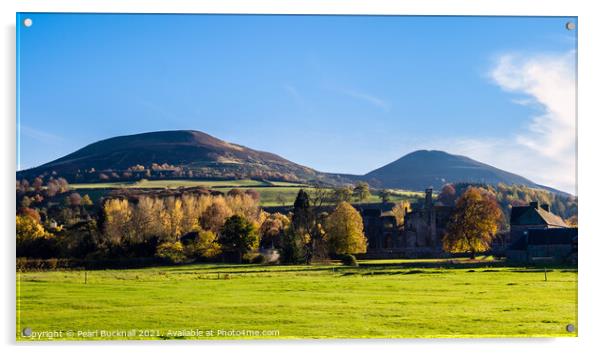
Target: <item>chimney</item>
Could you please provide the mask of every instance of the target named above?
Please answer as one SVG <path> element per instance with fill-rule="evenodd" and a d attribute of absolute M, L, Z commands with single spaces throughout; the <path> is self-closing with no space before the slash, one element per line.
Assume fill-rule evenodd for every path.
<path fill-rule="evenodd" d="M 431 188 L 427 188 L 425 191 L 425 207 L 427 208 L 431 208 L 433 204 L 432 195 L 433 189 Z"/>
<path fill-rule="evenodd" d="M 533 202 L 531 202 L 530 205 L 530 207 L 537 209 L 539 208 L 539 202 L 537 201 Z"/>
<path fill-rule="evenodd" d="M 550 212 L 550 209 L 548 204 L 543 204 L 542 203 L 541 208 L 544 210 L 548 212 Z"/>

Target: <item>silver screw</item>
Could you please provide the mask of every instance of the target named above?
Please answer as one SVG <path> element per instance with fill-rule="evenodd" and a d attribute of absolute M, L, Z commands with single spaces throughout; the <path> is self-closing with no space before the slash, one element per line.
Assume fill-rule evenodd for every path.
<path fill-rule="evenodd" d="M 566 327 L 567 332 L 571 332 L 571 333 L 575 331 L 575 326 L 572 324 L 568 324 Z"/>
<path fill-rule="evenodd" d="M 31 27 L 33 23 L 33 22 L 31 18 L 27 18 L 23 20 L 23 25 L 26 27 Z"/>
<path fill-rule="evenodd" d="M 567 30 L 574 30 L 576 27 L 575 23 L 574 23 L 570 21 L 568 22 L 567 22 L 565 26 Z"/>
<path fill-rule="evenodd" d="M 22 332 L 23 336 L 24 336 L 28 337 L 32 335 L 32 329 L 28 327 L 27 327 L 25 328 L 24 328 Z"/>

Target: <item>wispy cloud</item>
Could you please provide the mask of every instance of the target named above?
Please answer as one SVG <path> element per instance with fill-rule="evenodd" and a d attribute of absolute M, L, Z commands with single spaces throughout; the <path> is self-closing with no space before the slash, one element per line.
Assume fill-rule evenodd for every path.
<path fill-rule="evenodd" d="M 532 106 L 542 113 L 535 113 L 520 132 L 503 139 L 495 138 L 459 139 L 451 144 L 451 150 L 468 155 L 494 165 L 526 176 L 537 182 L 576 194 L 576 121 L 575 52 L 571 52 L 555 55 L 536 55 L 532 56 L 510 55 L 500 56 L 490 72 L 490 77 L 495 84 L 505 91 L 526 96 L 512 102 L 522 105 Z"/>
<path fill-rule="evenodd" d="M 360 101 L 367 103 L 376 107 L 384 111 L 385 112 L 389 112 L 391 108 L 391 104 L 387 101 L 375 95 L 353 89 L 345 88 L 338 88 L 334 90 L 334 91 Z"/>
<path fill-rule="evenodd" d="M 314 113 L 314 106 L 313 102 L 309 99 L 306 94 L 295 85 L 290 83 L 286 83 L 281 86 L 285 92 L 290 98 L 294 102 L 298 109 L 303 110 L 304 114 L 308 114 L 313 115 Z"/>
<path fill-rule="evenodd" d="M 287 93 L 296 103 L 301 105 L 304 104 L 304 100 L 298 89 L 293 85 L 289 84 L 285 84 L 284 83 L 283 88 Z"/>
<path fill-rule="evenodd" d="M 63 140 L 63 138 L 57 135 L 36 129 L 23 124 L 20 124 L 20 133 L 24 136 L 34 139 L 40 142 L 50 144 L 58 142 Z"/>

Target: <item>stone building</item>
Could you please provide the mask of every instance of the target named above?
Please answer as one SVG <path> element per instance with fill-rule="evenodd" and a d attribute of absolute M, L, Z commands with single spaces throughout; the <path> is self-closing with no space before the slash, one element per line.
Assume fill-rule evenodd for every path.
<path fill-rule="evenodd" d="M 405 215 L 402 237 L 402 244 L 405 249 L 406 256 L 411 257 L 419 257 L 438 256 L 443 253 L 442 246 L 442 239 L 445 233 L 446 227 L 454 207 L 446 206 L 438 202 L 433 202 L 432 189 L 426 189 L 424 203 Z"/>
<path fill-rule="evenodd" d="M 448 220 L 453 208 L 434 201 L 432 189 L 426 189 L 425 200 L 412 206 L 412 211 L 406 213 L 403 225 L 398 225 L 395 218 L 390 210 L 391 206 L 385 205 L 369 208 L 359 208 L 364 224 L 364 231 L 368 241 L 368 250 L 365 258 L 377 258 L 396 257 L 403 258 L 434 257 L 443 255 L 442 240 Z"/>
<path fill-rule="evenodd" d="M 577 243 L 578 229 L 570 227 L 558 216 L 550 212 L 548 205 L 533 202 L 526 206 L 513 207 L 511 213 L 510 224 L 510 244 L 505 253 L 509 260 L 519 262 L 535 262 L 539 261 L 550 262 L 576 262 L 577 256 Z"/>
<path fill-rule="evenodd" d="M 507 249 L 506 254 L 507 258 L 511 261 L 532 263 L 537 262 L 547 262 L 576 263 L 577 259 L 577 244 L 578 228 L 550 228 L 546 229 L 527 229 L 522 236 Z"/>
<path fill-rule="evenodd" d="M 385 208 L 373 207 L 366 208 L 361 206 L 357 207 L 362 216 L 364 227 L 364 233 L 368 241 L 368 252 L 371 253 L 388 253 L 387 252 L 401 247 L 400 229 L 394 216 L 391 211 L 382 211 L 387 207 L 384 205 Z"/>
<path fill-rule="evenodd" d="M 567 228 L 568 226 L 563 220 L 562 218 L 550 212 L 549 205 L 545 204 L 539 204 L 539 202 L 533 202 L 526 206 L 517 206 L 512 208 L 510 219 L 510 237 L 509 244 L 512 244 L 519 240 L 530 229 L 540 229 L 563 228 Z"/>

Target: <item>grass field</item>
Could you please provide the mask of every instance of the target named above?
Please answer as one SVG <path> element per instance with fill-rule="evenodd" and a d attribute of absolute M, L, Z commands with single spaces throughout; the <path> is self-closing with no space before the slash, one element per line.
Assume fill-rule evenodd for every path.
<path fill-rule="evenodd" d="M 85 194 L 88 193 L 93 200 L 97 200 L 105 194 L 103 190 L 109 191 L 115 189 L 128 188 L 157 189 L 201 186 L 226 193 L 231 189 L 236 188 L 244 190 L 251 188 L 257 190 L 260 194 L 260 202 L 262 206 L 279 206 L 283 205 L 282 200 L 284 200 L 284 205 L 292 205 L 300 188 L 311 189 L 310 187 L 300 184 L 285 182 L 246 180 L 141 180 L 143 181 L 128 183 L 118 183 L 120 182 L 109 183 L 71 184 L 70 187 Z M 414 200 L 424 194 L 422 193 L 399 190 L 393 190 L 390 201 L 395 202 L 403 200 Z M 376 195 L 372 195 L 363 203 L 377 203 L 381 201 L 380 197 Z"/>
<path fill-rule="evenodd" d="M 135 182 L 115 182 L 99 183 L 71 184 L 70 187 L 74 189 L 109 189 L 132 188 L 144 188 L 159 189 L 185 187 L 196 187 L 201 186 L 209 188 L 225 187 L 257 187 L 278 186 L 282 187 L 291 186 L 298 186 L 301 184 L 295 183 L 251 180 L 245 179 L 247 180 L 143 180 Z"/>
<path fill-rule="evenodd" d="M 541 269 L 511 268 L 491 264 L 487 267 L 458 260 L 459 264 L 451 265 L 441 261 L 411 261 L 365 261 L 358 269 L 338 265 L 292 266 L 235 265 L 209 264 L 127 270 L 88 271 L 87 275 L 82 271 L 65 271 L 18 273 L 17 340 L 29 340 L 33 337 L 21 337 L 22 328 L 30 327 L 36 335 L 43 331 L 62 331 L 60 339 L 159 339 L 163 338 L 204 339 L 371 338 L 422 337 L 471 337 L 576 336 L 564 329 L 568 323 L 576 324 L 577 300 L 577 271 L 570 269 L 548 270 L 546 282 Z"/>

